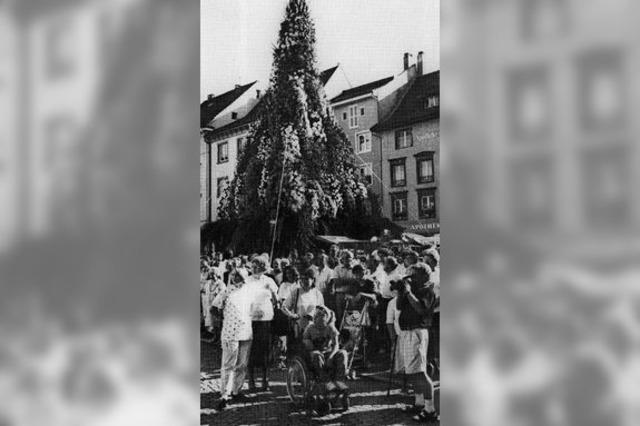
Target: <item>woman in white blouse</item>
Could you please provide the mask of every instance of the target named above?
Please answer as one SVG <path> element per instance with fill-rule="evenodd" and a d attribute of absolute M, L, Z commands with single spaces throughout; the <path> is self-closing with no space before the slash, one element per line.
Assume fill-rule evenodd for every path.
<path fill-rule="evenodd" d="M 284 303 L 282 310 L 288 317 L 296 321 L 295 332 L 296 339 L 299 339 L 308 324 L 312 321 L 316 306 L 324 306 L 324 299 L 322 294 L 314 285 L 316 277 L 316 272 L 314 268 L 309 268 L 304 271 L 300 286 L 292 291 L 288 296 Z"/>

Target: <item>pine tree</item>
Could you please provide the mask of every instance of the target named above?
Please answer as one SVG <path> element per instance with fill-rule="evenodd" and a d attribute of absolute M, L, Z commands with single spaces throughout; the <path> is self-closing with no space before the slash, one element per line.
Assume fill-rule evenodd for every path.
<path fill-rule="evenodd" d="M 361 210 L 367 189 L 359 180 L 355 169 L 352 149 L 346 136 L 328 113 L 328 105 L 316 66 L 315 49 L 315 29 L 305 0 L 289 0 L 279 34 L 279 39 L 273 53 L 273 66 L 269 88 L 263 97 L 260 116 L 248 135 L 246 148 L 239 157 L 236 173 L 222 201 L 219 211 L 221 218 L 235 220 L 238 224 L 233 243 L 238 250 L 269 250 L 273 231 L 269 222 L 278 217 L 276 232 L 278 236 L 276 249 L 282 252 L 294 247 L 304 250 L 310 246 L 316 231 L 326 231 L 332 220 L 351 211 Z"/>

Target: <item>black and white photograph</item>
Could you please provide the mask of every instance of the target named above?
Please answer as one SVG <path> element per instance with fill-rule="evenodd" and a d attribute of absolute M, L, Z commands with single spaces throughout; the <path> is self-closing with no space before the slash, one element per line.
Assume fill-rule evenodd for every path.
<path fill-rule="evenodd" d="M 201 424 L 439 424 L 440 180 L 439 1 L 331 1 L 294 0 L 261 2 L 201 1 L 200 202 L 201 244 Z"/>
<path fill-rule="evenodd" d="M 0 426 L 108 426 L 267 425 L 636 426 L 640 417 L 640 169 L 640 125 L 633 118 L 640 107 L 639 1 L 623 0 L 0 0 Z"/>

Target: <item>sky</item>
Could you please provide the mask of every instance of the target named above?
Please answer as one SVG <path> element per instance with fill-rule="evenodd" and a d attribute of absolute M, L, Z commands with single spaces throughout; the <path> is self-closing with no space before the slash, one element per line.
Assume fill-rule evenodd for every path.
<path fill-rule="evenodd" d="M 424 73 L 439 69 L 440 19 L 439 0 L 307 0 L 316 30 L 316 52 L 318 69 L 323 70 L 339 63 L 349 82 L 354 86 L 401 73 L 404 52 L 412 52 L 414 62 L 417 52 L 424 51 Z M 284 17 L 287 0 L 201 0 L 201 101 L 210 93 L 221 94 L 237 85 L 259 80 L 261 87 L 266 87 L 272 66 L 272 49 L 277 40 L 280 23 Z"/>

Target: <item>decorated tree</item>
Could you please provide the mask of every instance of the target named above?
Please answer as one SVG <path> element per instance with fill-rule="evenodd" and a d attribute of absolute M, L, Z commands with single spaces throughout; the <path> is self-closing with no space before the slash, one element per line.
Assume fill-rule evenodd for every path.
<path fill-rule="evenodd" d="M 245 149 L 239 157 L 236 173 L 223 198 L 219 211 L 222 218 L 235 221 L 238 225 L 232 243 L 238 250 L 270 250 L 273 236 L 280 252 L 293 248 L 306 249 L 312 244 L 315 232 L 328 232 L 335 217 L 363 213 L 363 201 L 366 197 L 366 189 L 356 173 L 350 142 L 328 113 L 328 105 L 316 66 L 315 49 L 315 30 L 305 0 L 290 0 L 279 33 L 279 39 L 273 53 L 274 60 L 269 89 L 261 101 L 259 117 L 250 132 Z"/>

